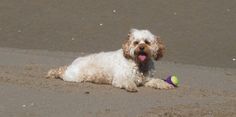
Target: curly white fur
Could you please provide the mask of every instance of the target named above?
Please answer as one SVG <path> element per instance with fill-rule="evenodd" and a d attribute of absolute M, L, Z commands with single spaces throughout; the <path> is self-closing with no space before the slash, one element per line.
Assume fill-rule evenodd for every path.
<path fill-rule="evenodd" d="M 48 72 L 48 77 L 61 78 L 65 81 L 82 82 L 89 82 L 107 84 L 112 84 L 113 86 L 126 89 L 128 91 L 137 91 L 137 86 L 143 86 L 157 88 L 162 89 L 166 89 L 173 88 L 173 86 L 167 83 L 162 80 L 155 78 L 153 78 L 153 73 L 155 70 L 153 60 L 158 60 L 158 57 L 162 57 L 164 47 L 157 36 L 153 35 L 150 31 L 146 30 L 131 29 L 127 39 L 122 48 L 116 51 L 108 52 L 104 52 L 93 54 L 83 57 L 79 57 L 75 60 L 67 67 L 62 67 L 57 69 L 53 69 Z"/>

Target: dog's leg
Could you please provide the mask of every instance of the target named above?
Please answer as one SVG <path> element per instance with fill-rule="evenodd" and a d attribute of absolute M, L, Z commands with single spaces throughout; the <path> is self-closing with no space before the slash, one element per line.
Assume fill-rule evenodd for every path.
<path fill-rule="evenodd" d="M 145 87 L 149 87 L 157 89 L 171 89 L 175 87 L 173 86 L 170 84 L 169 84 L 163 80 L 159 79 L 157 79 L 149 78 L 148 80 L 144 85 Z"/>
<path fill-rule="evenodd" d="M 112 85 L 119 88 L 124 89 L 129 92 L 137 92 L 138 90 L 137 86 L 134 81 L 129 80 L 115 81 L 113 79 Z"/>
<path fill-rule="evenodd" d="M 61 66 L 61 67 L 54 69 L 50 69 L 47 74 L 46 78 L 58 78 L 62 79 L 63 77 L 63 75 L 68 66 Z"/>

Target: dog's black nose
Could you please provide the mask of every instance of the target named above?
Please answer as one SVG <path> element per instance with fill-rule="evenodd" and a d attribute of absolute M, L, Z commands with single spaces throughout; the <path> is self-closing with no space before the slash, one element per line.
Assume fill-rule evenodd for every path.
<path fill-rule="evenodd" d="M 142 46 L 138 48 L 141 50 L 144 50 L 144 47 Z"/>

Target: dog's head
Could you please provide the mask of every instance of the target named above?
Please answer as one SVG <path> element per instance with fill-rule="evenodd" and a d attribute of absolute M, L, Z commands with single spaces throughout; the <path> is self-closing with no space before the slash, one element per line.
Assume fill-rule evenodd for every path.
<path fill-rule="evenodd" d="M 128 39 L 126 40 L 122 46 L 123 51 L 124 55 L 127 59 L 132 59 L 136 61 L 134 62 L 141 63 L 146 63 L 151 59 L 158 60 L 163 56 L 164 46 L 160 39 L 160 37 L 153 35 L 150 31 L 146 30 L 131 29 L 128 35 Z"/>

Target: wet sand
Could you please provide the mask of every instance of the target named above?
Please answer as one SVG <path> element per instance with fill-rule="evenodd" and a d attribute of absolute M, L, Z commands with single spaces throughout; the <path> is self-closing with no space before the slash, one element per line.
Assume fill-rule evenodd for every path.
<path fill-rule="evenodd" d="M 194 116 L 212 116 L 216 117 L 229 116 L 236 116 L 236 92 L 235 94 L 236 86 L 235 87 L 236 79 L 236 69 L 207 67 L 192 65 L 187 65 L 170 62 L 160 62 L 156 64 L 157 70 L 156 77 L 164 78 L 170 74 L 176 74 L 179 78 L 181 82 L 178 88 L 171 90 L 157 90 L 150 88 L 146 88 L 140 87 L 138 93 L 129 93 L 124 90 L 113 87 L 109 85 L 100 85 L 89 83 L 75 83 L 67 82 L 57 79 L 46 79 L 45 76 L 48 69 L 58 66 L 66 64 L 73 60 L 77 56 L 83 56 L 87 53 L 79 54 L 80 53 L 53 52 L 38 50 L 24 50 L 5 48 L 0 48 L 1 61 L 0 64 L 0 92 L 1 98 L 0 115 L 5 117 L 10 116 L 24 117 L 55 116 L 59 117 L 70 116 L 102 116 L 100 117 L 108 116 L 126 117 L 135 116 L 151 117 L 160 116 L 184 116 L 189 117 Z"/>
<path fill-rule="evenodd" d="M 142 2 L 141 0 L 131 1 L 96 1 L 88 0 L 84 1 L 78 0 L 65 1 L 59 0 L 33 0 L 29 1 L 25 0 L 21 1 L 15 0 L 0 0 L 0 98 L 0 116 L 9 117 L 33 117 L 52 116 L 63 117 L 67 116 L 72 117 L 76 116 L 127 117 L 135 116 L 144 117 L 163 117 L 161 116 L 194 117 L 210 116 L 219 117 L 231 117 L 236 116 L 236 84 L 236 61 L 232 61 L 236 56 L 235 35 L 236 25 L 235 6 L 236 2 L 232 0 L 224 1 L 217 0 L 209 2 L 201 1 L 175 1 L 171 0 Z M 173 90 L 158 90 L 140 87 L 138 93 L 129 93 L 124 90 L 118 89 L 108 85 L 99 85 L 88 83 L 71 83 L 56 79 L 45 79 L 46 72 L 51 68 L 71 63 L 73 59 L 79 56 L 83 56 L 94 52 L 115 50 L 119 48 L 126 37 L 128 30 L 133 27 L 136 28 L 146 28 L 161 36 L 167 47 L 167 52 L 163 59 L 156 64 L 157 68 L 156 77 L 164 78 L 171 74 L 177 75 L 180 80 L 180 87 Z"/>

